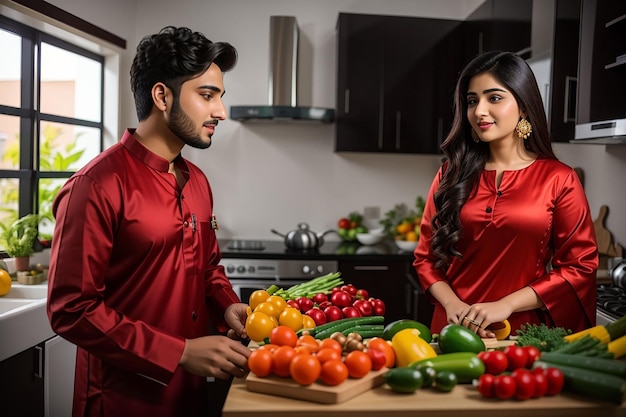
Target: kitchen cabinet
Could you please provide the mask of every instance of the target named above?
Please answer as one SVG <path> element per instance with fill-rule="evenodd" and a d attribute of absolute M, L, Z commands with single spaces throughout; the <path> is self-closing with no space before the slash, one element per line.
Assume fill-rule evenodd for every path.
<path fill-rule="evenodd" d="M 582 4 L 578 91 L 578 104 L 576 115 L 578 124 L 596 123 L 606 121 L 626 118 L 626 106 L 624 98 L 626 94 L 626 2 L 622 0 L 582 0 Z"/>
<path fill-rule="evenodd" d="M 335 132 L 335 152 L 423 153 L 428 154 L 440 153 L 439 147 L 446 129 L 450 125 L 452 112 L 452 95 L 457 74 L 463 63 L 462 38 L 462 21 L 451 20 L 341 13 L 338 18 L 337 54 L 337 98 Z"/>
<path fill-rule="evenodd" d="M 465 21 L 465 53 L 468 61 L 473 57 L 484 52 L 498 50 L 516 52 L 523 56 L 530 51 L 531 39 L 532 0 L 487 0 L 478 7 Z"/>
<path fill-rule="evenodd" d="M 341 276 L 345 283 L 350 283 L 360 288 L 366 289 L 371 297 L 382 299 L 386 306 L 385 320 L 386 324 L 399 319 L 413 319 L 429 325 L 432 317 L 432 307 L 418 284 L 414 269 L 410 261 L 380 261 L 369 259 L 361 260 L 340 260 L 338 266 Z"/>
<path fill-rule="evenodd" d="M 58 336 L 56 336 L 0 362 L 0 402 L 3 415 L 14 417 L 30 417 L 34 416 L 53 417 L 66 417 L 71 415 L 72 408 L 75 354 L 75 346 Z"/>
<path fill-rule="evenodd" d="M 43 368 L 43 342 L 0 362 L 0 403 L 3 415 L 16 417 L 44 416 L 44 391 Z"/>

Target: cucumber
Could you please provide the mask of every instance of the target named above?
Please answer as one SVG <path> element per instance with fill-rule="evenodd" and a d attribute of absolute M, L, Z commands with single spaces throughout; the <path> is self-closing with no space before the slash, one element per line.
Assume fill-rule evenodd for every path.
<path fill-rule="evenodd" d="M 407 319 L 402 319 L 389 323 L 385 328 L 382 337 L 386 340 L 391 340 L 395 334 L 401 330 L 408 328 L 414 328 L 420 331 L 420 337 L 429 343 L 432 341 L 432 335 L 429 328 L 425 325 L 415 320 Z"/>
<path fill-rule="evenodd" d="M 586 356 L 582 355 L 551 352 L 542 352 L 540 359 L 541 361 L 557 365 L 565 365 L 584 369 L 613 375 L 626 378 L 626 362 L 619 361 L 612 359 Z"/>
<path fill-rule="evenodd" d="M 353 332 L 358 334 L 364 339 L 366 338 L 381 337 L 384 329 L 382 324 L 366 324 L 362 325 L 357 325 L 346 329 L 341 332 L 346 336 Z"/>
<path fill-rule="evenodd" d="M 435 357 L 421 360 L 412 363 L 407 366 L 417 369 L 427 367 L 431 367 L 438 373 L 442 371 L 449 371 L 455 374 L 459 383 L 470 383 L 485 373 L 485 365 L 474 352 L 456 352 L 441 354 Z"/>
<path fill-rule="evenodd" d="M 367 317 L 345 318 L 321 325 L 315 328 L 313 333 L 310 333 L 316 338 L 322 340 L 329 337 L 335 332 L 338 331 L 342 332 L 347 329 L 353 327 L 360 325 L 373 324 L 383 324 L 384 320 L 384 316 L 369 316 Z"/>
<path fill-rule="evenodd" d="M 539 360 L 533 364 L 533 368 L 540 367 L 546 368 L 551 367 L 557 368 L 563 373 L 564 379 L 564 389 L 568 391 L 584 395 L 619 405 L 622 404 L 626 390 L 626 379 L 613 375 L 586 369 L 565 365 L 546 362 Z"/>

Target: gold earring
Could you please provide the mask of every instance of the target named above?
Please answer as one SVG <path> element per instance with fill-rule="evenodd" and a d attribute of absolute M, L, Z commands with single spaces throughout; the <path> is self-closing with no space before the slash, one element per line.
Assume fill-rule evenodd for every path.
<path fill-rule="evenodd" d="M 471 129 L 471 136 L 473 140 L 475 143 L 479 143 L 480 139 L 478 135 L 474 129 Z"/>
<path fill-rule="evenodd" d="M 527 139 L 530 135 L 532 132 L 532 125 L 525 118 L 521 118 L 516 126 L 515 130 L 519 138 Z"/>

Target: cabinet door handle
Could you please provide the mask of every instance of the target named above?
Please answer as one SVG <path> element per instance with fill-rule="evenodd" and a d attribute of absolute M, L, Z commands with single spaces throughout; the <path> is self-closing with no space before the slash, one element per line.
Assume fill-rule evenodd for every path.
<path fill-rule="evenodd" d="M 43 348 L 40 346 L 35 346 L 34 348 L 36 352 L 37 355 L 35 359 L 36 361 L 36 368 L 34 374 L 34 376 L 40 379 L 43 379 Z"/>
<path fill-rule="evenodd" d="M 401 111 L 397 111 L 396 114 L 396 129 L 395 142 L 395 146 L 396 150 L 400 150 L 401 132 Z"/>
<path fill-rule="evenodd" d="M 345 114 L 349 114 L 350 108 L 350 89 L 345 89 L 344 94 L 344 110 Z"/>
<path fill-rule="evenodd" d="M 571 91 L 576 91 L 577 77 L 567 76 L 565 78 L 564 107 L 563 120 L 565 124 L 569 122 L 576 122 L 575 115 L 570 116 L 570 108 L 569 104 Z M 575 88 L 570 88 L 573 86 Z"/>
<path fill-rule="evenodd" d="M 362 266 L 354 266 L 354 270 L 359 271 L 385 271 L 389 270 L 389 266 L 383 265 L 366 265 Z"/>

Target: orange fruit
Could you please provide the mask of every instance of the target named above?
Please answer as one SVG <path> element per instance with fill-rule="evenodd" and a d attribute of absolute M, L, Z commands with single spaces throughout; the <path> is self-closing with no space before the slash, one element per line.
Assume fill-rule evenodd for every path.
<path fill-rule="evenodd" d="M 6 295 L 10 291 L 12 283 L 12 281 L 11 277 L 9 273 L 3 269 L 0 269 L 0 296 L 2 296 Z"/>

